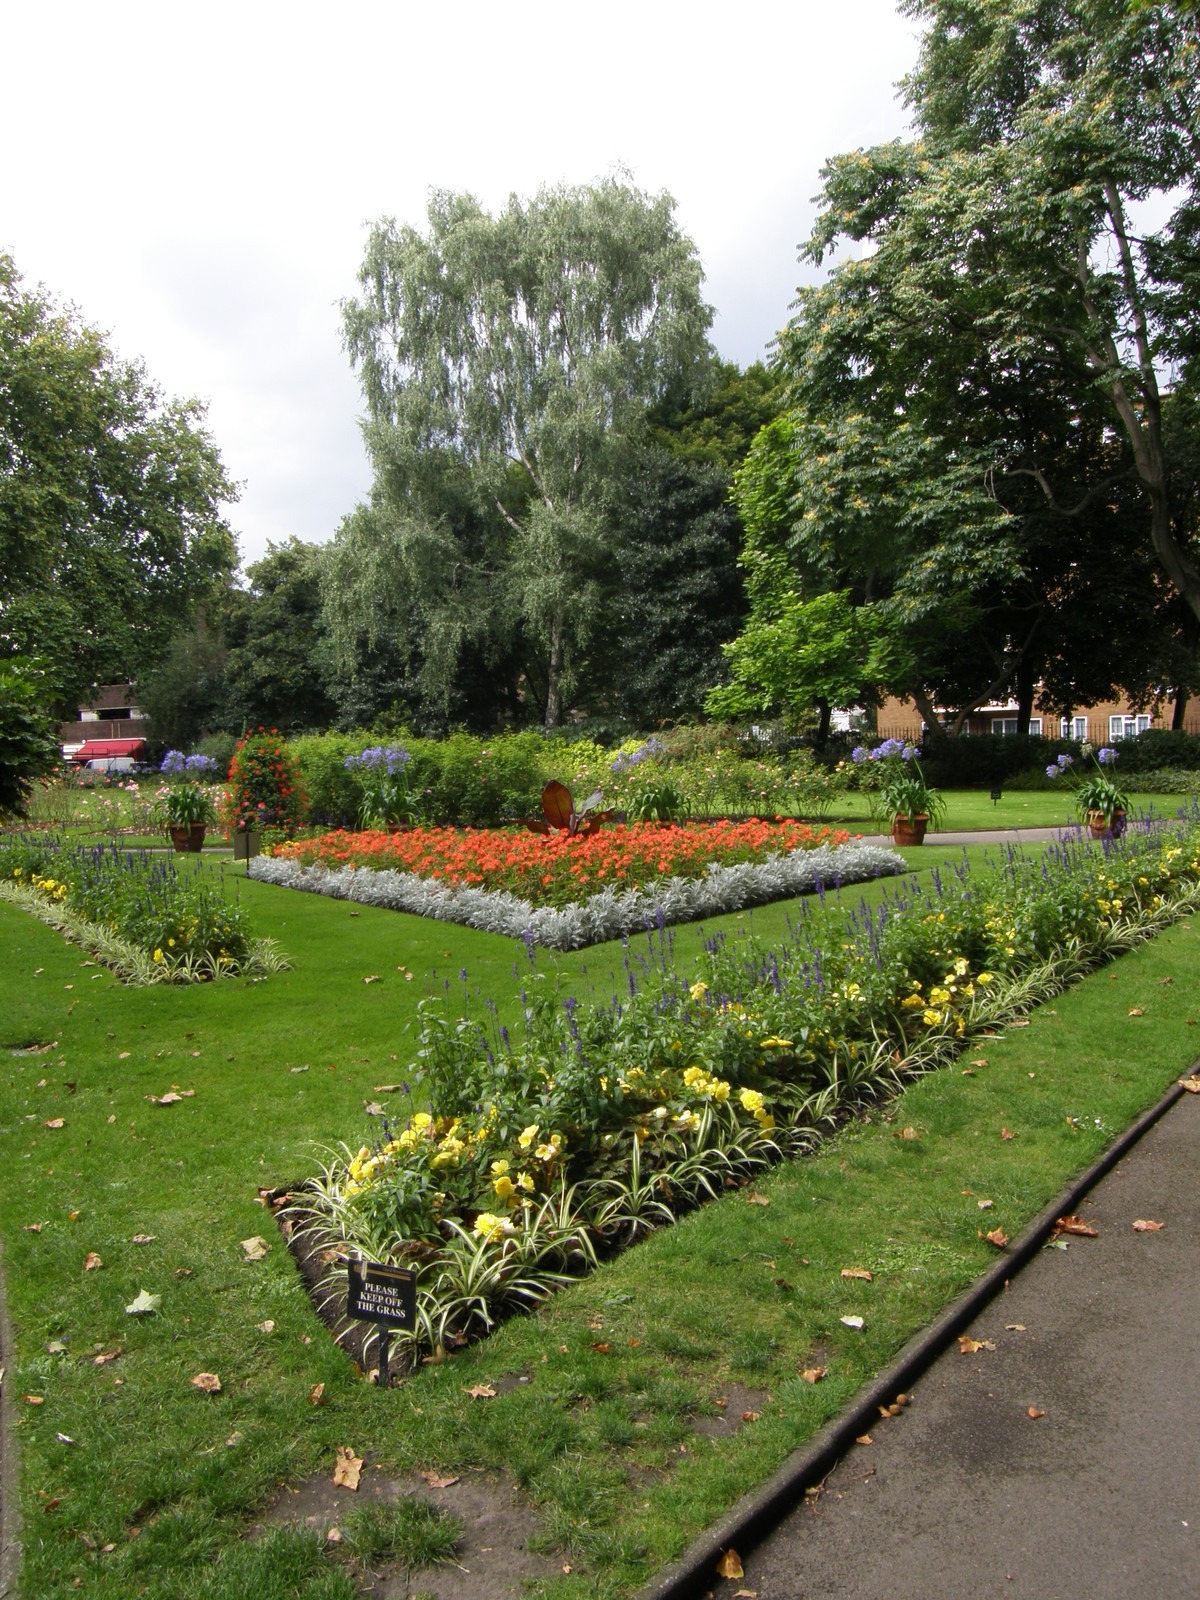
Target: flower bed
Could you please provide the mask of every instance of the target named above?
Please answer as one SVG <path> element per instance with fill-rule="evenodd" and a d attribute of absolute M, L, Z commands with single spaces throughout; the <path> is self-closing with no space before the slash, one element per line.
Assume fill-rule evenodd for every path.
<path fill-rule="evenodd" d="M 297 840 L 251 862 L 249 872 L 257 880 L 451 921 L 556 949 L 575 949 L 660 925 L 681 923 L 903 870 L 903 859 L 888 848 L 828 840 L 848 837 L 793 824 L 749 824 L 660 829 L 649 825 L 605 830 L 587 839 L 511 832 L 461 834 L 448 830 L 418 830 L 411 834 L 330 834 L 316 840 Z M 472 880 L 491 859 L 495 864 L 495 881 L 512 872 L 520 882 L 531 882 L 537 900 Z M 394 870 L 383 864 L 404 852 L 439 875 Z M 573 891 L 582 898 L 546 905 L 552 890 L 563 896 Z M 712 858 L 724 840 L 730 858 L 726 863 Z M 679 876 L 680 865 L 696 876 Z"/>
<path fill-rule="evenodd" d="M 76 847 L 47 838 L 17 837 L 0 842 L 0 894 L 66 933 L 129 981 L 138 983 L 203 981 L 219 977 L 266 974 L 285 965 L 271 941 L 253 939 L 247 912 L 227 901 L 220 885 L 199 870 L 186 875 L 178 871 L 171 856 L 118 851 L 115 847 Z"/>
<path fill-rule="evenodd" d="M 520 1039 L 495 1024 L 495 1009 L 464 1019 L 431 999 L 422 1005 L 421 1049 L 409 1069 L 427 1088 L 429 1107 L 406 1115 L 403 1085 L 374 1142 L 335 1154 L 292 1209 L 311 1229 L 370 1256 L 416 1266 L 421 1326 L 411 1350 L 485 1332 L 500 1311 L 536 1303 L 564 1278 L 781 1156 L 803 1152 L 858 1103 L 896 1088 L 905 1076 L 946 1063 L 974 1035 L 1018 1014 L 1200 904 L 1200 820 L 1180 833 L 1142 828 L 1111 848 L 1068 841 L 1033 859 L 1014 853 L 989 869 L 934 875 L 930 891 L 905 886 L 849 917 L 844 936 L 829 944 L 827 923 L 802 913 L 778 948 L 711 941 L 700 977 L 689 983 L 663 958 L 629 970 L 627 990 L 607 1004 L 580 1004 L 533 977 L 521 994 L 525 1024 Z"/>

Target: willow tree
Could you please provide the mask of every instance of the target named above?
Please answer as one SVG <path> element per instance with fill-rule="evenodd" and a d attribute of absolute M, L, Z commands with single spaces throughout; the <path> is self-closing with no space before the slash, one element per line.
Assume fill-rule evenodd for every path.
<path fill-rule="evenodd" d="M 547 731 L 558 725 L 571 681 L 573 652 L 586 637 L 596 611 L 609 531 L 603 492 L 623 443 L 642 428 L 648 408 L 707 370 L 710 310 L 701 297 L 702 270 L 693 243 L 679 230 L 669 195 L 647 196 L 615 177 L 592 187 L 550 187 L 491 216 L 472 196 L 437 192 L 430 201 L 425 232 L 386 219 L 371 229 L 357 296 L 344 306 L 345 343 L 361 377 L 368 413 L 364 432 L 376 473 L 371 506 L 348 532 L 359 548 L 329 571 L 371 571 L 373 584 L 399 573 L 430 636 L 421 641 L 427 661 L 446 657 L 439 631 L 457 637 L 481 625 L 481 612 L 502 608 L 544 645 L 544 721 Z M 447 485 L 468 496 L 474 518 L 495 531 L 464 549 L 447 511 Z M 354 596 L 345 594 L 332 612 L 349 615 Z"/>

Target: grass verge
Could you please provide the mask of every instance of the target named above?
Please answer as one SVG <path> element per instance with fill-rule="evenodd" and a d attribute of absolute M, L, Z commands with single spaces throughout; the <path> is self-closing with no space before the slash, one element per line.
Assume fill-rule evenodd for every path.
<path fill-rule="evenodd" d="M 396 968 L 509 992 L 512 945 L 489 936 L 244 884 L 260 930 L 285 942 L 296 968 L 265 983 L 135 992 L 81 968 L 80 952 L 10 907 L 0 907 L 0 960 L 16 980 L 4 998 L 0 1045 L 55 1048 L 7 1058 L 0 1084 L 0 1217 L 17 1345 L 5 1379 L 18 1417 L 26 1595 L 349 1596 L 354 1579 L 307 1534 L 282 1532 L 249 1546 L 241 1534 L 278 1482 L 330 1470 L 340 1444 L 388 1469 L 489 1467 L 510 1473 L 529 1495 L 572 1571 L 546 1588 L 552 1596 L 625 1594 L 803 1441 L 994 1256 L 981 1233 L 999 1224 L 1011 1235 L 1192 1061 L 1196 932 L 1184 922 L 970 1055 L 987 1066 L 946 1070 L 915 1085 L 879 1119 L 849 1128 L 815 1159 L 788 1165 L 653 1238 L 486 1342 L 386 1393 L 367 1388 L 328 1341 L 253 1189 L 294 1179 L 308 1168 L 307 1142 L 351 1133 L 363 1100 L 411 1051 L 399 1032 L 425 986 Z M 768 1396 L 732 1438 L 710 1438 L 695 1427 L 739 1384 Z M 599 949 L 556 963 L 568 978 L 620 976 L 620 953 Z M 784 907 L 723 920 L 768 935 Z M 140 1288 L 163 1297 L 154 1317 L 125 1315 Z M 678 931 L 675 958 L 685 964 L 704 935 L 695 927 Z M 166 1108 L 145 1103 L 175 1084 L 198 1093 Z M 189 1382 L 198 1371 L 219 1372 L 222 1392 L 205 1396 Z M 266 1257 L 248 1260 L 242 1239 L 266 1237 Z M 873 1282 L 840 1279 L 843 1266 L 870 1269 Z M 828 1375 L 814 1386 L 799 1373 L 819 1364 Z M 495 1399 L 468 1396 L 481 1383 L 500 1390 Z M 313 1384 L 325 1383 L 324 1406 L 309 1404 Z M 861 1332 L 839 1322 L 862 1314 Z"/>

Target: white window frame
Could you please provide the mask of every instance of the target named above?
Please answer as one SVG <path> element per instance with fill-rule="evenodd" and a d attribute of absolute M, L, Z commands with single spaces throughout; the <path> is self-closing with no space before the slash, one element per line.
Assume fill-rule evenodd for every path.
<path fill-rule="evenodd" d="M 1148 714 L 1117 714 L 1109 716 L 1109 736 L 1110 740 L 1134 737 L 1150 729 L 1152 725 L 1152 717 Z"/>
<path fill-rule="evenodd" d="M 993 735 L 1008 736 L 1016 736 L 1018 729 L 1018 717 L 992 717 L 991 722 L 991 731 Z M 1031 736 L 1041 736 L 1043 729 L 1043 721 L 1041 717 L 1030 717 L 1029 732 Z"/>
<path fill-rule="evenodd" d="M 1070 718 L 1065 717 L 1061 718 L 1060 736 L 1064 739 L 1072 739 L 1078 742 L 1086 742 L 1088 738 L 1088 720 L 1086 715 L 1077 715 Z"/>

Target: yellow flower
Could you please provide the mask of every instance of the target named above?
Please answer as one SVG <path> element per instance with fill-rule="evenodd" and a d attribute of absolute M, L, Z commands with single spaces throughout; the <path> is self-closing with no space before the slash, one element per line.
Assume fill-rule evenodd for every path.
<path fill-rule="evenodd" d="M 512 1180 L 506 1175 L 500 1175 L 494 1180 L 493 1187 L 496 1198 L 503 1200 L 510 1200 L 515 1196 L 516 1190 Z"/>
<path fill-rule="evenodd" d="M 941 1022 L 942 1016 L 940 1012 L 932 1009 L 926 1009 L 923 1014 L 923 1019 L 927 1026 L 932 1027 Z"/>
<path fill-rule="evenodd" d="M 949 991 L 943 987 L 935 987 L 930 990 L 929 999 L 933 1005 L 943 1005 L 949 1001 L 951 997 Z"/>
<path fill-rule="evenodd" d="M 772 1036 L 761 1041 L 760 1048 L 765 1049 L 789 1049 L 793 1047 L 793 1041 L 773 1036 Z"/>
<path fill-rule="evenodd" d="M 993 981 L 993 975 L 982 970 L 977 976 L 975 981 L 980 984 L 986 985 Z"/>
<path fill-rule="evenodd" d="M 478 1213 L 473 1226 L 473 1233 L 489 1242 L 493 1242 L 514 1231 L 511 1222 L 487 1211 Z"/>
<path fill-rule="evenodd" d="M 912 994 L 905 998 L 901 1003 L 901 1009 L 919 1009 L 923 1007 L 925 1003 L 922 997 L 918 994 Z"/>
<path fill-rule="evenodd" d="M 162 962 L 164 958 L 163 953 L 161 948 L 156 948 L 153 953 L 153 960 L 156 962 Z"/>
<path fill-rule="evenodd" d="M 685 1070 L 683 1076 L 683 1080 L 686 1085 L 690 1087 L 695 1085 L 706 1076 L 702 1069 L 694 1065 Z"/>
<path fill-rule="evenodd" d="M 518 1175 L 516 1180 L 517 1186 L 527 1194 L 533 1192 L 535 1186 L 535 1182 L 532 1176 L 526 1171 L 522 1171 Z"/>
<path fill-rule="evenodd" d="M 692 1000 L 697 1001 L 701 1000 L 708 991 L 708 985 L 702 981 L 698 981 L 691 985 L 688 992 Z"/>
<path fill-rule="evenodd" d="M 500 1159 L 492 1162 L 490 1170 L 495 1177 L 500 1177 L 508 1173 L 510 1169 L 510 1163 L 505 1159 Z"/>
<path fill-rule="evenodd" d="M 764 1097 L 761 1092 L 750 1089 L 744 1088 L 740 1091 L 739 1099 L 743 1108 L 752 1113 L 756 1113 L 762 1110 L 764 1106 Z"/>
<path fill-rule="evenodd" d="M 540 1125 L 534 1124 L 526 1127 L 519 1136 L 518 1142 L 521 1148 L 528 1150 L 538 1136 L 540 1129 Z"/>
<path fill-rule="evenodd" d="M 168 937 L 168 946 L 175 946 L 175 941 L 174 937 Z"/>

